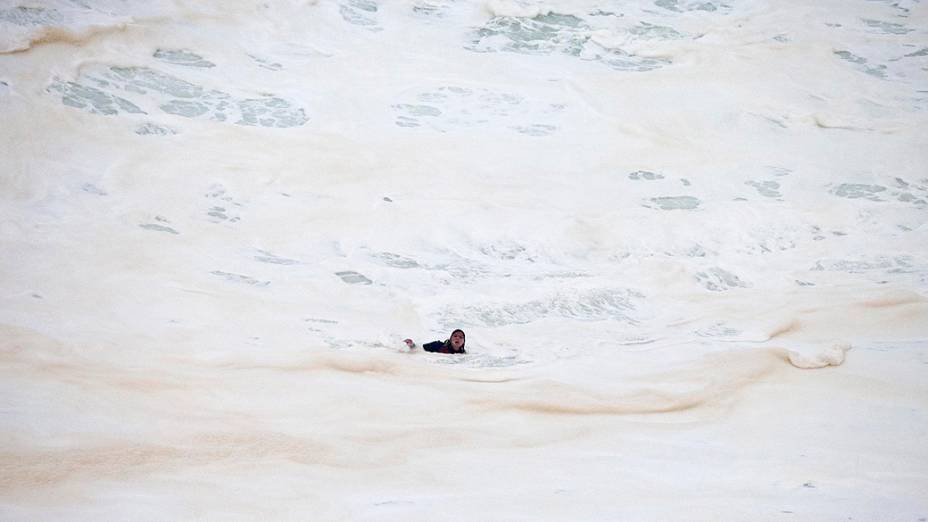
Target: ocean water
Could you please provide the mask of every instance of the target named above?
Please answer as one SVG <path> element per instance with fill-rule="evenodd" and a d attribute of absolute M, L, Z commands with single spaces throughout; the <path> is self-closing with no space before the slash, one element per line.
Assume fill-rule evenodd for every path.
<path fill-rule="evenodd" d="M 556 1 L 376 0 L 229 2 L 0 0 L 0 518 L 7 520 L 238 519 L 409 520 L 928 520 L 928 181 L 928 5 L 917 0 L 770 1 L 750 0 Z M 444 340 L 455 327 L 467 332 L 467 356 L 446 356 L 406 350 L 403 339 Z"/>

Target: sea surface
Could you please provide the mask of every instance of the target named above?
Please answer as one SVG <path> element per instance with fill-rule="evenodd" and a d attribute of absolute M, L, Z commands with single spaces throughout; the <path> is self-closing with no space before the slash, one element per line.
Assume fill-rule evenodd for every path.
<path fill-rule="evenodd" d="M 650 1 L 286 0 L 276 1 L 0 0 L 0 519 L 19 520 L 874 520 L 925 522 L 928 517 L 928 105 L 928 3 L 917 0 L 654 0 Z M 456 327 L 467 332 L 466 356 L 408 351 L 402 339 L 445 340 Z"/>

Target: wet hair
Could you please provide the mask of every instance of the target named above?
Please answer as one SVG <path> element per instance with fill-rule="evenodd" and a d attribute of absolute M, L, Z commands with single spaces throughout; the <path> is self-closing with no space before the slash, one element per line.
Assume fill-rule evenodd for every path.
<path fill-rule="evenodd" d="M 454 334 L 459 332 L 464 338 L 464 342 L 461 346 L 461 351 L 464 351 L 465 346 L 466 342 L 466 336 L 463 330 L 456 329 L 451 332 L 451 334 L 444 344 L 444 348 L 453 350 L 451 342 L 451 338 Z"/>

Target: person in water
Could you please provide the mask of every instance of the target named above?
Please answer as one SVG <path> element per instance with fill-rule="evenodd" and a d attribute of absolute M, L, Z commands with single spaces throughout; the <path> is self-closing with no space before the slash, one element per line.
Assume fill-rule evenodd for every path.
<path fill-rule="evenodd" d="M 463 331 L 459 329 L 455 329 L 451 334 L 450 338 L 444 342 L 440 341 L 436 341 L 424 344 L 422 347 L 425 351 L 450 354 L 466 354 L 465 347 L 465 335 Z M 414 349 L 416 345 L 413 340 L 409 339 L 403 340 L 410 349 Z"/>

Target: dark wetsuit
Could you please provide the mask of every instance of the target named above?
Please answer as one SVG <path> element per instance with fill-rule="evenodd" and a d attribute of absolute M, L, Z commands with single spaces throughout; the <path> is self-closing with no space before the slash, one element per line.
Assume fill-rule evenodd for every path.
<path fill-rule="evenodd" d="M 425 351 L 450 354 L 467 354 L 463 346 L 461 347 L 460 351 L 454 351 L 449 342 L 446 347 L 446 343 L 441 341 L 436 341 L 424 344 L 422 347 Z"/>

